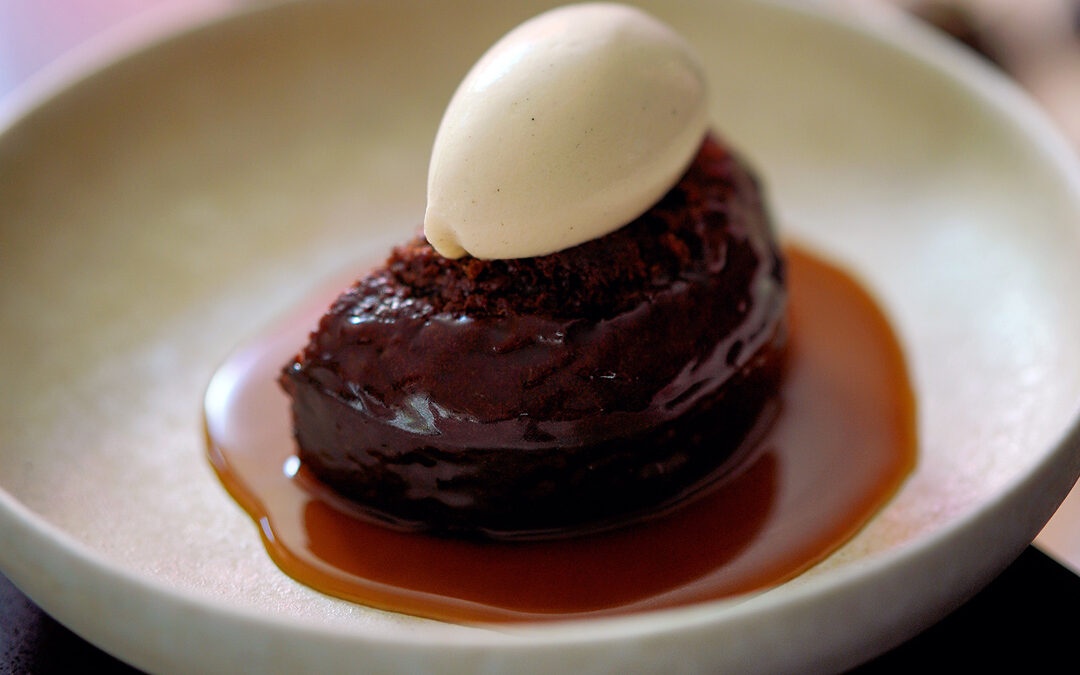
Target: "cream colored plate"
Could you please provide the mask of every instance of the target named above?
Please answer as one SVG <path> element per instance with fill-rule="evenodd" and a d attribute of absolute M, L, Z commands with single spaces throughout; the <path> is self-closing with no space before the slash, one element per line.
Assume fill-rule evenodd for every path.
<path fill-rule="evenodd" d="M 0 137 L 0 332 L 5 383 L 0 412 L 0 568 L 44 608 L 85 637 L 142 668 L 162 672 L 295 672 L 312 669 L 580 672 L 606 670 L 837 669 L 867 658 L 930 624 L 989 580 L 1033 538 L 1080 473 L 1080 170 L 1060 139 L 1018 91 L 963 52 L 895 18 L 861 29 L 796 7 L 740 1 L 667 3 L 654 10 L 699 46 L 713 83 L 712 112 L 719 128 L 760 165 L 789 236 L 807 242 L 861 275 L 887 308 L 907 349 L 920 406 L 921 464 L 895 500 L 845 549 L 794 582 L 754 597 L 626 618 L 493 631 L 407 618 L 327 598 L 293 582 L 269 563 L 252 522 L 223 491 L 204 459 L 200 406 L 204 386 L 226 354 L 341 268 L 382 251 L 421 221 L 427 154 L 442 109 L 467 66 L 499 35 L 540 7 L 492 1 L 461 3 L 306 3 L 275 6 L 194 30 L 125 59 L 31 109 Z"/>

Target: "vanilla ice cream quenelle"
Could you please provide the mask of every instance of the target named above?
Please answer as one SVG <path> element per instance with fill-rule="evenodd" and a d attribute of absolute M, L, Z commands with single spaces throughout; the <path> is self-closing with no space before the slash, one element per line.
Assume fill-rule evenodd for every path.
<path fill-rule="evenodd" d="M 706 87 L 701 63 L 685 40 L 664 24 L 639 9 L 615 4 L 598 3 L 567 6 L 542 14 L 513 29 L 480 58 L 454 93 L 437 132 L 430 160 L 424 234 L 442 256 L 457 258 L 466 254 L 485 259 L 521 258 L 549 254 L 609 234 L 645 212 L 676 184 L 692 160 L 706 133 Z"/>

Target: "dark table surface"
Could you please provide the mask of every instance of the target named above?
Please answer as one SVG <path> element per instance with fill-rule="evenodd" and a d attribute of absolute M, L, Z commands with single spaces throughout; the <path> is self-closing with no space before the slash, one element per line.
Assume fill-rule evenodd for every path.
<path fill-rule="evenodd" d="M 1010 567 L 978 595 L 943 620 L 907 643 L 856 670 L 860 673 L 905 672 L 916 669 L 965 668 L 1024 663 L 1026 672 L 1076 672 L 1080 661 L 1075 645 L 1080 627 L 1080 577 L 1033 547 L 1028 547 Z M 93 672 L 105 674 L 128 674 L 140 672 L 90 645 L 47 615 L 5 578 L 0 575 L 0 674 Z"/>

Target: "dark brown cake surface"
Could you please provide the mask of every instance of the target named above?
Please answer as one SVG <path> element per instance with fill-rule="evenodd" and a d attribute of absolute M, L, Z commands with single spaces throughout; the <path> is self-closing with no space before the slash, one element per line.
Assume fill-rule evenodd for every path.
<path fill-rule="evenodd" d="M 783 268 L 756 182 L 736 158 L 713 139 L 707 139 L 686 175 L 653 209 L 612 234 L 551 255 L 512 260 L 445 259 L 420 237 L 394 250 L 387 262 L 337 298 L 302 352 L 285 369 L 281 381 L 293 400 L 294 425 L 302 462 L 322 480 L 375 517 L 402 527 L 503 536 L 554 532 L 616 521 L 629 513 L 672 502 L 708 482 L 775 404 L 785 342 Z"/>
<path fill-rule="evenodd" d="M 599 320 L 614 316 L 652 298 L 656 292 L 679 280 L 696 281 L 724 270 L 730 239 L 758 235 L 767 229 L 756 184 L 732 155 L 712 139 L 707 139 L 685 177 L 652 209 L 628 225 L 604 237 L 550 255 L 507 260 L 445 259 L 420 237 L 394 250 L 385 267 L 359 282 L 342 300 L 366 311 L 390 299 L 411 301 L 408 309 L 389 311 L 430 316 L 437 314 L 468 314 L 474 316 L 504 316 L 524 314 L 552 318 Z M 362 306 L 358 297 L 368 298 Z"/>

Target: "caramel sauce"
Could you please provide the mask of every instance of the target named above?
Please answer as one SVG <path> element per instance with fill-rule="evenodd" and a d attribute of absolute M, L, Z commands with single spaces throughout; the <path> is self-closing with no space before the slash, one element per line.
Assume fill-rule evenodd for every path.
<path fill-rule="evenodd" d="M 885 319 L 871 298 L 848 275 L 798 249 L 788 249 L 792 342 L 779 417 L 760 445 L 706 495 L 667 515 L 612 531 L 575 538 L 525 542 L 472 541 L 398 532 L 367 522 L 299 467 L 291 434 L 288 401 L 275 379 L 336 293 L 336 289 L 314 299 L 258 340 L 233 355 L 219 370 L 207 391 L 206 416 L 210 460 L 227 490 L 258 523 L 269 555 L 285 573 L 319 591 L 374 607 L 448 621 L 499 622 L 563 619 L 618 614 L 691 604 L 767 588 L 794 577 L 828 555 L 856 533 L 893 494 L 916 463 L 915 407 L 902 353 Z"/>

